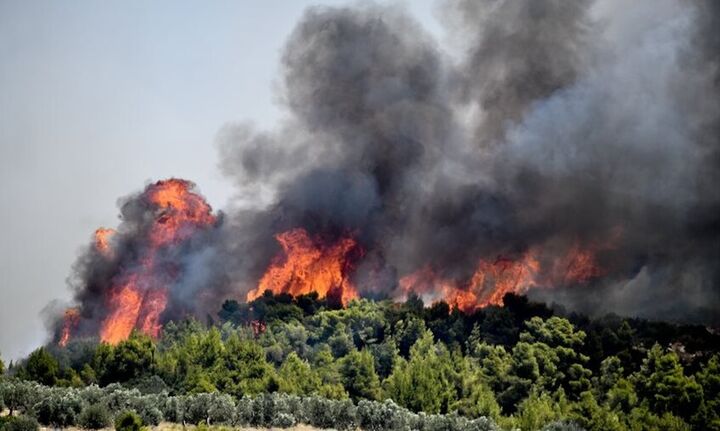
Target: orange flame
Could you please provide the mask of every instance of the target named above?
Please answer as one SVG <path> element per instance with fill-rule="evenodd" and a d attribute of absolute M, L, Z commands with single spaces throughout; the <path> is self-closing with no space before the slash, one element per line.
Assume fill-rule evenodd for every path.
<path fill-rule="evenodd" d="M 597 263 L 594 251 L 582 249 L 575 244 L 565 256 L 552 260 L 549 272 L 543 271 L 538 251 L 533 250 L 529 251 L 516 260 L 505 258 L 499 258 L 493 261 L 480 260 L 471 278 L 465 282 L 439 276 L 428 266 L 401 278 L 399 282 L 402 293 L 406 295 L 412 292 L 422 296 L 430 296 L 431 300 L 444 300 L 453 307 L 467 312 L 490 305 L 502 305 L 503 296 L 508 293 L 524 293 L 532 287 L 543 285 L 568 285 L 576 283 L 585 283 L 605 273 Z"/>
<path fill-rule="evenodd" d="M 115 233 L 115 229 L 103 228 L 98 228 L 95 232 L 95 247 L 101 254 L 107 258 L 111 258 L 113 254 L 111 247 L 110 241 L 112 237 Z"/>
<path fill-rule="evenodd" d="M 357 247 L 356 241 L 351 237 L 344 237 L 332 244 L 324 244 L 318 239 L 311 238 L 303 228 L 297 228 L 275 235 L 282 248 L 282 252 L 275 257 L 255 288 L 247 293 L 247 302 L 252 301 L 268 290 L 274 293 L 289 293 L 296 296 L 316 291 L 321 298 L 334 293 L 339 295 L 344 305 L 358 296 L 357 290 L 349 278 L 353 260 L 352 253 Z"/>
<path fill-rule="evenodd" d="M 198 226 L 210 226 L 216 221 L 211 212 L 211 208 L 205 201 L 203 197 L 195 193 L 189 192 L 189 188 L 193 186 L 190 182 L 178 179 L 172 179 L 158 182 L 146 192 L 147 200 L 156 206 L 159 212 L 150 234 L 152 244 L 156 247 L 185 240 L 193 234 Z"/>
<path fill-rule="evenodd" d="M 150 226 L 149 237 L 149 245 L 136 266 L 130 266 L 113 279 L 107 301 L 109 313 L 102 323 L 99 336 L 103 342 L 114 344 L 128 338 L 134 328 L 153 337 L 158 337 L 162 328 L 160 317 L 167 304 L 168 284 L 177 276 L 168 269 L 156 263 L 156 255 L 161 248 L 179 243 L 189 238 L 199 229 L 213 225 L 216 220 L 209 206 L 200 195 L 191 191 L 194 185 L 188 181 L 177 179 L 171 179 L 155 183 L 147 188 L 142 198 L 155 208 L 155 218 Z M 109 229 L 99 229 L 96 234 L 96 245 L 100 251 L 106 250 L 109 244 L 107 240 L 115 232 Z"/>
<path fill-rule="evenodd" d="M 61 347 L 65 347 L 69 341 L 72 330 L 76 327 L 79 322 L 80 316 L 80 311 L 76 308 L 70 308 L 65 311 L 63 318 L 63 326 L 60 339 L 58 343 Z"/>
<path fill-rule="evenodd" d="M 104 321 L 100 333 L 100 337 L 102 341 L 112 344 L 116 344 L 123 340 L 127 339 L 134 328 L 135 328 L 142 304 L 142 296 L 139 290 L 136 286 L 136 276 L 132 276 L 128 283 L 124 285 L 116 287 L 110 296 L 110 302 L 113 308 Z"/>
<path fill-rule="evenodd" d="M 455 280 L 441 277 L 428 266 L 403 277 L 399 281 L 400 288 L 406 294 L 413 292 L 420 295 L 432 295 L 431 299 L 436 300 L 442 299 L 452 306 L 467 312 L 483 306 L 501 304 L 503 296 L 509 292 L 521 292 L 536 284 L 534 279 L 539 269 L 539 263 L 533 254 L 528 253 L 516 261 L 504 258 L 499 258 L 494 261 L 480 260 L 477 267 L 470 280 L 464 284 Z"/>

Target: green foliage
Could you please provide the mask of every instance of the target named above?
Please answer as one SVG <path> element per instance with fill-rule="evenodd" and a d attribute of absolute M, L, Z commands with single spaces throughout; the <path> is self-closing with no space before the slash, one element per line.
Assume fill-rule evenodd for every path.
<path fill-rule="evenodd" d="M 143 429 L 143 424 L 141 419 L 139 415 L 132 411 L 127 411 L 120 414 L 116 417 L 115 424 L 115 431 L 139 431 Z"/>
<path fill-rule="evenodd" d="M 321 384 L 320 378 L 312 370 L 307 362 L 300 359 L 296 353 L 292 352 L 283 363 L 278 372 L 278 377 L 279 391 L 290 394 L 301 395 L 309 395 L 317 392 Z"/>
<path fill-rule="evenodd" d="M 8 409 L 11 415 L 16 412 L 20 412 L 26 414 L 31 412 L 35 403 L 40 397 L 40 388 L 35 382 L 8 380 L 2 380 L 0 383 L 0 397 L 5 405 Z"/>
<path fill-rule="evenodd" d="M 684 376 L 684 371 L 677 355 L 673 352 L 664 353 L 660 346 L 655 344 L 649 351 L 639 372 L 634 375 L 634 379 L 638 394 L 653 412 L 658 413 L 668 412 L 679 416 L 685 419 L 689 419 L 699 406 L 702 400 L 702 389 L 693 377 Z"/>
<path fill-rule="evenodd" d="M 78 419 L 82 409 L 82 400 L 76 390 L 67 390 L 60 388 L 52 388 L 42 392 L 42 395 L 33 409 L 37 419 L 41 424 L 49 426 L 65 428 L 77 424 Z"/>
<path fill-rule="evenodd" d="M 381 391 L 379 378 L 375 370 L 373 356 L 366 350 L 360 351 L 354 350 L 340 360 L 339 369 L 343 384 L 349 395 L 356 400 L 362 398 L 376 400 L 380 398 Z"/>
<path fill-rule="evenodd" d="M 83 409 L 78 419 L 78 425 L 85 429 L 95 430 L 109 427 L 112 421 L 110 414 L 106 406 L 101 404 L 90 404 Z"/>
<path fill-rule="evenodd" d="M 425 309 L 420 298 L 410 297 L 404 304 L 366 300 L 354 301 L 345 310 L 334 300 L 321 300 L 314 294 L 295 297 L 266 293 L 250 304 L 227 301 L 219 314 L 221 325 L 191 320 L 167 323 L 158 342 L 138 332 L 116 346 L 75 339 L 67 347 L 49 346 L 39 349 L 0 379 L 0 402 L 13 412 L 34 415 L 50 426 L 99 426 L 98 409 L 106 408 L 111 415 L 132 410 L 146 426 L 164 421 L 202 425 L 203 430 L 217 424 L 284 428 L 301 422 L 319 427 L 346 429 L 492 429 L 495 420 L 508 428 L 575 430 L 602 430 L 699 429 L 720 430 L 720 337 L 700 327 L 680 326 L 612 316 L 593 320 L 578 316 L 560 317 L 544 306 L 515 295 L 505 296 L 505 307 L 490 306 L 466 315 L 441 301 Z"/>
<path fill-rule="evenodd" d="M 0 431 L 36 431 L 39 429 L 39 425 L 36 419 L 33 417 L 25 415 L 21 415 L 19 416 L 0 416 Z"/>
<path fill-rule="evenodd" d="M 134 331 L 128 339 L 121 342 L 116 346 L 101 344 L 96 351 L 94 359 L 94 366 L 99 382 L 104 385 L 114 382 L 125 382 L 142 377 L 153 372 L 155 368 L 155 345 L 149 336 Z"/>
<path fill-rule="evenodd" d="M 423 411 L 429 413 L 448 413 L 450 405 L 456 400 L 454 372 L 449 352 L 442 344 L 435 344 L 431 333 L 427 329 L 411 349 L 409 361 L 400 360 L 392 373 L 385 382 L 385 394 L 402 406 L 418 412 Z"/>
<path fill-rule="evenodd" d="M 58 361 L 44 348 L 39 348 L 30 354 L 25 365 L 21 376 L 29 380 L 33 380 L 45 385 L 54 385 L 58 379 L 59 367 Z"/>

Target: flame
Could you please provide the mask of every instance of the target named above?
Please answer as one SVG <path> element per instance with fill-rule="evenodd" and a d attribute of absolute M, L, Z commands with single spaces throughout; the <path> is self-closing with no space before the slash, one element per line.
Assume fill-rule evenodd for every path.
<path fill-rule="evenodd" d="M 444 300 L 452 306 L 467 312 L 489 305 L 500 305 L 505 294 L 509 292 L 523 292 L 535 284 L 534 279 L 539 269 L 539 263 L 534 254 L 528 253 L 518 260 L 499 258 L 493 261 L 480 260 L 470 280 L 464 283 L 448 278 L 441 277 L 428 266 L 403 277 L 399 281 L 400 290 L 406 294 L 412 292 L 424 296 L 430 295 L 431 300 Z"/>
<path fill-rule="evenodd" d="M 539 257 L 541 253 L 534 248 L 516 259 L 501 257 L 494 260 L 479 260 L 475 270 L 469 280 L 461 281 L 439 276 L 429 265 L 401 278 L 399 282 L 401 292 L 406 295 L 412 292 L 435 301 L 442 299 L 455 308 L 468 312 L 490 305 L 502 305 L 503 296 L 508 293 L 524 293 L 533 286 L 542 286 L 568 285 L 587 282 L 604 274 L 597 262 L 593 249 L 581 249 L 576 243 L 565 255 L 551 260 L 548 271 L 544 270 Z"/>
<path fill-rule="evenodd" d="M 153 216 L 149 224 L 147 234 L 134 249 L 139 252 L 117 260 L 117 273 L 109 282 L 105 299 L 107 314 L 100 325 L 99 336 L 103 342 L 115 344 L 128 338 L 132 331 L 136 329 L 153 337 L 158 337 L 162 328 L 160 318 L 167 305 L 169 287 L 178 277 L 177 267 L 162 262 L 159 252 L 170 247 L 178 246 L 198 232 L 215 224 L 216 220 L 211 208 L 200 195 L 193 191 L 194 183 L 179 179 L 169 179 L 149 185 L 139 199 L 149 207 Z M 123 234 L 112 229 L 100 228 L 95 231 L 94 245 L 96 250 L 108 259 L 115 259 L 112 239 Z M 59 343 L 64 346 L 71 337 L 80 315 L 78 309 L 67 309 L 65 322 Z"/>
<path fill-rule="evenodd" d="M 202 196 L 188 191 L 194 185 L 188 181 L 177 179 L 171 179 L 166 181 L 160 181 L 146 192 L 146 199 L 158 208 L 158 214 L 150 234 L 151 243 L 156 247 L 172 243 L 180 242 L 190 237 L 195 231 L 198 226 L 208 226 L 214 224 L 215 218 L 211 212 L 211 207 L 207 204 Z"/>
<path fill-rule="evenodd" d="M 558 259 L 554 262 L 552 272 L 554 280 L 558 281 L 562 284 L 585 283 L 594 278 L 600 277 L 605 273 L 596 262 L 595 254 L 589 250 L 582 250 L 576 244 L 563 258 Z"/>
<path fill-rule="evenodd" d="M 110 295 L 110 302 L 113 308 L 110 313 L 103 322 L 100 332 L 100 337 L 102 341 L 112 344 L 116 344 L 123 340 L 127 339 L 136 325 L 143 301 L 142 295 L 136 285 L 137 276 L 133 275 L 130 280 L 126 284 L 116 287 Z"/>
<path fill-rule="evenodd" d="M 107 258 L 112 258 L 113 253 L 110 242 L 112 237 L 115 233 L 115 229 L 103 228 L 98 228 L 95 232 L 95 247 L 97 251 Z"/>
<path fill-rule="evenodd" d="M 275 235 L 276 240 L 280 243 L 282 250 L 273 260 L 256 287 L 247 294 L 247 302 L 252 301 L 268 290 L 274 293 L 289 293 L 293 295 L 298 295 L 317 292 L 321 298 L 333 294 L 338 294 L 345 306 L 350 300 L 358 297 L 357 290 L 348 277 L 354 260 L 353 251 L 357 250 L 358 245 L 352 237 L 346 236 L 331 244 L 325 244 L 318 238 L 311 238 L 303 228 L 297 228 Z"/>
<path fill-rule="evenodd" d="M 78 325 L 80 317 L 80 311 L 76 308 L 68 308 L 65 312 L 63 318 L 63 325 L 60 338 L 58 344 L 62 347 L 66 346 L 70 338 L 72 330 Z"/>

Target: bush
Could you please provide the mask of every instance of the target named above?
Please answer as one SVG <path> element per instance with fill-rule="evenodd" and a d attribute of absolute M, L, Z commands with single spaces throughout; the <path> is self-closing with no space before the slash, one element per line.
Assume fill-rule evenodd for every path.
<path fill-rule="evenodd" d="M 185 413 L 187 402 L 185 396 L 171 396 L 165 398 L 164 402 L 161 405 L 162 414 L 166 420 L 175 423 L 184 423 L 185 419 Z"/>
<path fill-rule="evenodd" d="M 79 416 L 82 410 L 82 401 L 76 390 L 69 389 L 57 388 L 47 389 L 40 397 L 40 400 L 34 407 L 37 419 L 41 424 L 51 426 L 65 428 L 76 424 Z"/>
<path fill-rule="evenodd" d="M 147 395 L 145 396 L 133 397 L 129 399 L 130 409 L 135 411 L 141 418 L 145 425 L 151 425 L 155 426 L 164 420 L 162 411 L 157 407 L 161 405 L 161 398 L 154 395 Z"/>
<path fill-rule="evenodd" d="M 87 406 L 81 413 L 78 419 L 78 423 L 82 428 L 95 430 L 108 427 L 112 423 L 110 414 L 106 406 L 102 404 L 93 404 Z"/>
<path fill-rule="evenodd" d="M 118 416 L 115 421 L 115 431 L 141 431 L 143 423 L 139 415 L 132 411 L 126 411 Z"/>
<path fill-rule="evenodd" d="M 357 410 L 358 424 L 362 429 L 370 431 L 393 430 L 401 430 L 410 429 L 411 413 L 400 407 L 391 400 L 387 400 L 382 403 L 364 400 L 362 400 L 358 403 Z"/>
<path fill-rule="evenodd" d="M 11 413 L 18 411 L 25 413 L 30 413 L 34 404 L 41 397 L 40 392 L 43 388 L 34 382 L 6 380 L 0 381 L 0 397 L 2 397 L 4 403 Z"/>
<path fill-rule="evenodd" d="M 5 431 L 36 431 L 40 428 L 37 420 L 32 417 L 24 415 L 19 416 L 8 416 L 0 417 L 0 430 Z"/>
<path fill-rule="evenodd" d="M 216 423 L 231 424 L 235 413 L 235 403 L 232 397 L 228 394 L 214 393 L 202 393 L 188 397 L 186 401 L 185 420 L 194 424 L 204 422 L 209 425 Z"/>
<path fill-rule="evenodd" d="M 296 420 L 294 416 L 288 413 L 278 413 L 273 419 L 271 425 L 278 428 L 288 428 L 293 426 L 296 424 Z"/>

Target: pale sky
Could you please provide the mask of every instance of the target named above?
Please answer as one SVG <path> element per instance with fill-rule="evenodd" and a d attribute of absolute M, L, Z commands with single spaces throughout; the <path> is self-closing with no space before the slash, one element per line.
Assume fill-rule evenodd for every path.
<path fill-rule="evenodd" d="M 117 225 L 117 198 L 140 190 L 146 182 L 173 176 L 194 180 L 214 208 L 222 208 L 233 191 L 228 181 L 220 177 L 213 138 L 224 123 L 249 120 L 266 127 L 273 126 L 282 112 L 275 102 L 273 84 L 279 77 L 279 58 L 283 44 L 307 5 L 349 3 L 344 1 L 182 1 L 0 0 L 0 319 L 0 354 L 5 361 L 23 356 L 41 344 L 46 336 L 40 312 L 53 299 L 70 300 L 65 280 L 76 257 L 97 227 Z M 430 31 L 438 31 L 433 0 L 412 1 L 406 6 Z"/>

